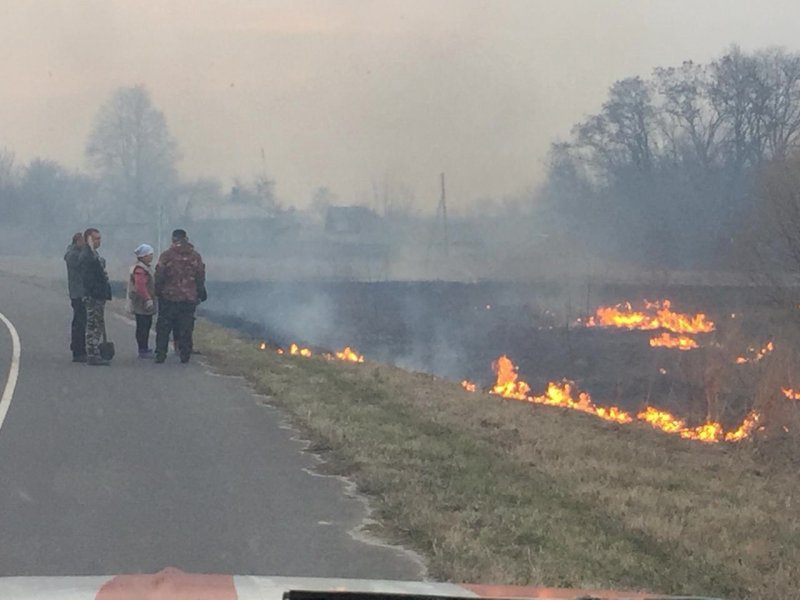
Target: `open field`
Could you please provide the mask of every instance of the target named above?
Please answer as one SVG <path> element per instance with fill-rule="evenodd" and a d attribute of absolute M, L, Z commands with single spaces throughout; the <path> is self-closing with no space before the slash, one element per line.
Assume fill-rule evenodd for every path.
<path fill-rule="evenodd" d="M 220 371 L 245 376 L 257 390 L 286 411 L 329 461 L 329 470 L 350 476 L 371 499 L 380 523 L 379 534 L 413 547 L 428 557 L 431 575 L 446 580 L 646 589 L 660 592 L 715 595 L 731 598 L 789 598 L 795 595 L 800 579 L 800 508 L 797 500 L 796 465 L 772 462 L 779 440 L 707 445 L 658 433 L 643 424 L 620 426 L 570 411 L 464 392 L 456 383 L 375 363 L 351 364 L 312 358 L 282 356 L 202 320 L 198 327 L 198 347 Z"/>
<path fill-rule="evenodd" d="M 798 347 L 795 328 L 786 326 L 798 316 L 771 301 L 772 291 L 752 286 L 649 285 L 481 282 L 472 284 L 455 282 L 254 282 L 212 285 L 205 312 L 215 320 L 277 345 L 298 344 L 330 349 L 351 345 L 373 360 L 456 380 L 469 379 L 486 389 L 496 382 L 491 363 L 501 355 L 508 355 L 535 392 L 541 393 L 551 381 L 573 380 L 576 388 L 590 393 L 595 403 L 635 412 L 649 405 L 674 413 L 696 425 L 711 417 L 728 428 L 740 423 L 759 399 L 781 400 L 781 387 L 800 387 L 800 381 L 791 368 L 796 362 L 793 349 Z M 688 351 L 650 347 L 650 340 L 662 330 L 631 330 L 583 326 L 597 308 L 629 300 L 635 305 L 662 298 L 671 298 L 674 311 L 692 316 L 702 313 L 713 326 L 711 331 L 694 335 L 698 348 Z M 772 341 L 775 351 L 767 360 L 751 360 L 758 351 Z"/>

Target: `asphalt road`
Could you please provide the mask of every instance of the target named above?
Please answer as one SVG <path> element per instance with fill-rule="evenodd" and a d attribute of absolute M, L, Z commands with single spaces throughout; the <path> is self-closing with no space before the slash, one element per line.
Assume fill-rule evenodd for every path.
<path fill-rule="evenodd" d="M 361 501 L 348 496 L 341 480 L 312 474 L 314 461 L 281 425 L 280 411 L 260 406 L 239 380 L 211 375 L 198 360 L 182 366 L 173 354 L 163 366 L 137 359 L 132 324 L 107 312 L 107 327 L 118 351 L 112 366 L 101 368 L 72 363 L 68 345 L 70 309 L 66 294 L 17 276 L 0 273 L 0 310 L 17 327 L 22 347 L 19 379 L 7 417 L 0 430 L 0 575 L 92 575 L 157 571 L 168 565 L 195 572 L 369 578 L 420 579 L 420 565 L 400 550 L 361 542 L 349 534 L 367 514 Z M 5 385 L 11 353 L 11 336 L 0 323 L 0 393 Z"/>

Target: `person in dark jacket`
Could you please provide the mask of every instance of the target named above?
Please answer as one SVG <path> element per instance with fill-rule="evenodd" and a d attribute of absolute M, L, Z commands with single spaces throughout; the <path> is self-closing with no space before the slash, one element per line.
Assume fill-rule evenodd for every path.
<path fill-rule="evenodd" d="M 97 229 L 89 228 L 84 233 L 85 244 L 81 251 L 79 258 L 79 268 L 85 293 L 84 302 L 86 309 L 87 320 L 86 329 L 86 342 L 87 364 L 93 366 L 104 366 L 110 363 L 100 357 L 99 346 L 105 332 L 104 310 L 106 302 L 112 298 L 109 280 L 106 270 L 105 260 L 99 255 L 97 251 L 101 244 L 101 234 Z"/>
<path fill-rule="evenodd" d="M 200 255 L 189 241 L 186 232 L 180 228 L 172 232 L 172 245 L 159 258 L 155 271 L 155 290 L 158 301 L 158 316 L 156 326 L 156 363 L 163 363 L 166 358 L 170 332 L 174 330 L 174 336 L 177 341 L 181 363 L 189 362 L 193 347 L 193 337 L 194 317 L 196 306 L 207 299 L 205 287 L 205 266 Z"/>
<path fill-rule="evenodd" d="M 85 243 L 82 233 L 78 232 L 73 235 L 71 244 L 67 247 L 64 259 L 66 263 L 67 271 L 68 291 L 73 312 L 71 327 L 71 343 L 70 348 L 72 352 L 73 362 L 87 362 L 85 339 L 86 319 L 86 311 L 83 299 L 85 295 L 78 262 L 81 250 Z"/>

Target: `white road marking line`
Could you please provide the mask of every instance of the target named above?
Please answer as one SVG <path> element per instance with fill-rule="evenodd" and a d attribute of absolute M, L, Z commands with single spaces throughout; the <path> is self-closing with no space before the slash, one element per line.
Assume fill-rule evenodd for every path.
<path fill-rule="evenodd" d="M 0 319 L 6 326 L 11 336 L 12 342 L 12 358 L 5 387 L 0 401 L 0 427 L 1 429 L 9 408 L 18 379 L 20 365 L 21 345 L 19 336 L 14 326 L 6 316 L 0 313 Z"/>

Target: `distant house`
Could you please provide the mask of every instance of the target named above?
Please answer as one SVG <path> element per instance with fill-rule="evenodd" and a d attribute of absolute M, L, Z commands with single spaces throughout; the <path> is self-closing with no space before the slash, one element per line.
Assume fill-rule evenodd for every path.
<path fill-rule="evenodd" d="M 208 204 L 190 203 L 186 209 L 186 215 L 189 220 L 194 222 L 203 221 L 224 221 L 229 222 L 234 221 L 271 220 L 275 217 L 273 212 L 262 207 L 250 204 L 240 204 L 229 202 L 222 204 Z"/>
<path fill-rule="evenodd" d="M 379 234 L 382 229 L 383 221 L 378 214 L 366 207 L 360 206 L 330 206 L 327 211 L 324 229 L 326 234 L 341 235 L 350 235 L 370 237 L 371 234 Z"/>
<path fill-rule="evenodd" d="M 349 260 L 358 259 L 372 261 L 376 260 L 384 261 L 390 252 L 390 242 L 385 222 L 378 214 L 366 207 L 360 206 L 331 206 L 327 210 L 324 226 L 324 236 L 325 252 L 328 256 L 337 260 L 345 258 Z"/>

